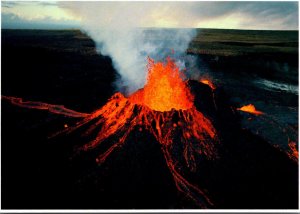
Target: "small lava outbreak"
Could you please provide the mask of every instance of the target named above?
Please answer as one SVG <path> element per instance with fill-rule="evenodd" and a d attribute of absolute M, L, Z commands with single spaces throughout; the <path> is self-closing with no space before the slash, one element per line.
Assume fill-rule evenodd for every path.
<path fill-rule="evenodd" d="M 242 106 L 243 107 L 236 109 L 238 110 L 246 112 L 257 115 L 260 115 L 265 114 L 263 112 L 256 110 L 255 106 L 252 104 L 248 104 L 250 105 Z"/>
<path fill-rule="evenodd" d="M 212 83 L 213 82 L 207 79 L 200 79 L 199 81 L 204 84 L 208 85 L 212 90 L 215 90 L 216 88 L 216 86 Z"/>
<path fill-rule="evenodd" d="M 289 140 L 288 147 L 289 145 L 290 151 L 287 152 L 289 153 L 287 153 L 290 158 L 291 159 L 297 163 L 298 163 L 299 157 L 299 153 L 297 149 L 297 144 L 294 142 Z"/>

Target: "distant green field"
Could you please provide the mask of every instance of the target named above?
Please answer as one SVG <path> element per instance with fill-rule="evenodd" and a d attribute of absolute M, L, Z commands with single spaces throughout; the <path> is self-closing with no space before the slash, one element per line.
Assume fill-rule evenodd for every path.
<path fill-rule="evenodd" d="M 298 31 L 273 31 L 251 30 L 238 30 L 216 29 L 197 29 L 197 36 L 192 41 L 188 49 L 188 53 L 195 54 L 221 56 L 238 56 L 258 54 L 286 54 L 291 55 L 298 54 Z M 5 33 L 5 37 L 16 36 L 18 35 L 26 38 L 30 37 L 32 39 L 44 37 L 47 38 L 54 36 L 68 37 L 72 38 L 74 37 L 85 40 L 89 37 L 78 30 L 8 30 L 2 29 L 2 33 Z M 159 37 L 158 38 L 150 33 L 149 35 L 149 39 L 163 39 Z M 177 29 L 167 29 L 171 31 Z"/>
<path fill-rule="evenodd" d="M 197 35 L 190 44 L 188 51 L 190 53 L 199 54 L 203 54 L 225 56 L 235 56 L 253 54 L 272 54 L 276 53 L 289 54 L 298 54 L 298 31 L 272 31 L 250 30 L 234 30 L 212 29 L 197 29 Z"/>

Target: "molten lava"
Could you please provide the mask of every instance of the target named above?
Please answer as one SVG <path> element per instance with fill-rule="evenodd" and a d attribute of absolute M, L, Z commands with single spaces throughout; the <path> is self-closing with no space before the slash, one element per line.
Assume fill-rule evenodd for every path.
<path fill-rule="evenodd" d="M 242 111 L 257 115 L 260 115 L 265 114 L 263 112 L 256 110 L 255 106 L 252 104 L 248 104 L 250 105 L 243 106 L 240 108 L 238 108 L 236 109 Z"/>
<path fill-rule="evenodd" d="M 154 110 L 163 112 L 164 111 L 169 111 L 173 109 L 179 110 L 180 109 L 184 110 L 192 107 L 194 98 L 190 92 L 186 83 L 182 79 L 184 75 L 179 69 L 171 58 L 167 58 L 167 62 L 165 64 L 161 62 L 156 63 L 150 58 L 148 58 L 148 73 L 147 82 L 144 88 L 138 91 L 129 97 L 131 101 L 137 104 L 145 105 Z"/>
<path fill-rule="evenodd" d="M 200 82 L 207 85 L 213 90 L 217 89 L 216 88 L 216 87 L 210 80 L 206 79 L 200 79 Z"/>
<path fill-rule="evenodd" d="M 290 158 L 291 159 L 297 163 L 298 163 L 299 155 L 299 153 L 297 149 L 297 144 L 294 142 L 289 140 L 288 146 L 289 146 L 290 151 L 287 152 L 289 153 L 287 153 Z"/>
<path fill-rule="evenodd" d="M 23 99 L 21 98 L 5 96 L 0 97 L 4 100 L 10 101 L 11 103 L 20 107 L 22 107 L 32 109 L 46 110 L 52 113 L 56 114 L 60 114 L 65 116 L 72 117 L 82 118 L 88 116 L 89 114 L 77 112 L 73 110 L 68 109 L 61 105 L 57 105 L 49 104 L 41 102 L 33 101 L 23 101 Z"/>

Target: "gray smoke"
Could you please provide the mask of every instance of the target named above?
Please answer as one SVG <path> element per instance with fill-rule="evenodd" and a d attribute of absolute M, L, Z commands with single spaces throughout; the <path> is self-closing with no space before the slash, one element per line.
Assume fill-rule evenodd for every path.
<path fill-rule="evenodd" d="M 156 17 L 163 14 L 166 16 L 170 15 L 174 16 L 172 11 L 172 7 L 164 3 L 138 2 L 81 2 L 71 3 L 65 2 L 60 5 L 82 18 L 82 29 L 93 38 L 97 45 L 97 51 L 103 55 L 107 55 L 111 57 L 115 68 L 120 75 L 120 79 L 116 83 L 117 89 L 126 94 L 129 94 L 144 86 L 146 79 L 146 73 L 147 55 L 155 60 L 162 60 L 169 55 L 177 60 L 177 64 L 184 68 L 185 65 L 183 57 L 191 39 L 196 35 L 195 29 L 177 29 L 147 28 L 147 26 L 155 25 L 160 19 Z M 167 21 L 165 18 L 161 21 Z"/>

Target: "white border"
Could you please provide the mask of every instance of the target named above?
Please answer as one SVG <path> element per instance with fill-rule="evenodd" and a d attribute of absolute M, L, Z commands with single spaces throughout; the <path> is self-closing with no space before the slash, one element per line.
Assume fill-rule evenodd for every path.
<path fill-rule="evenodd" d="M 237 210 L 239 209 L 234 210 L 214 209 L 163 209 L 165 210 L 158 209 L 156 210 L 152 209 L 146 210 L 148 209 L 130 209 L 118 210 L 114 209 L 102 210 L 48 210 L 44 209 L 46 210 L 2 210 L 0 211 L 5 211 L 7 213 L 222 213 L 226 212 L 233 213 L 291 213 L 296 212 L 294 213 L 299 213 L 299 209 L 294 209 L 290 210 L 284 209 L 277 210 L 271 209 L 272 210 L 260 209 L 251 209 Z"/>

